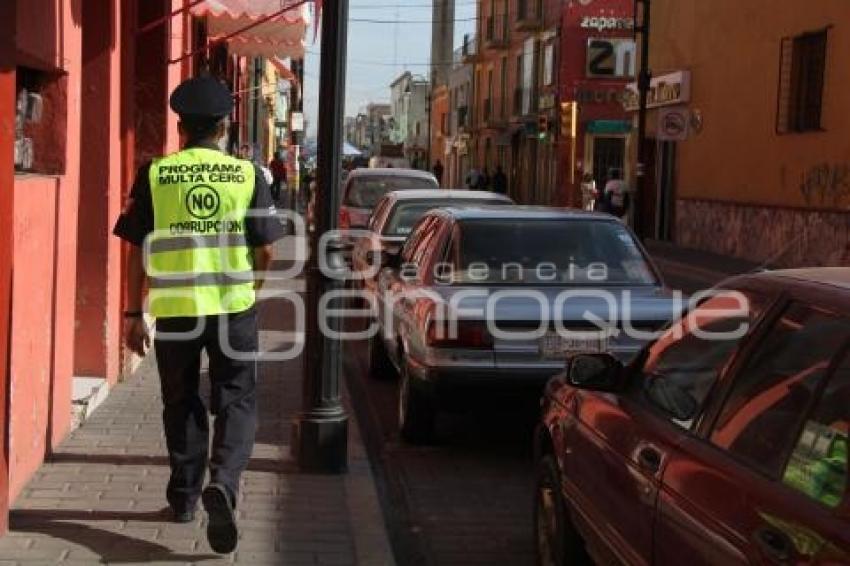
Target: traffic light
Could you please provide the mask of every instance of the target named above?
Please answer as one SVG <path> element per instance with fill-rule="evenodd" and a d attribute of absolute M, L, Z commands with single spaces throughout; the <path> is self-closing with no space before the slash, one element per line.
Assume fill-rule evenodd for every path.
<path fill-rule="evenodd" d="M 561 137 L 573 139 L 577 136 L 578 110 L 578 102 L 561 102 Z"/>
<path fill-rule="evenodd" d="M 538 136 L 541 138 L 545 137 L 548 133 L 549 129 L 549 121 L 547 115 L 538 115 Z"/>

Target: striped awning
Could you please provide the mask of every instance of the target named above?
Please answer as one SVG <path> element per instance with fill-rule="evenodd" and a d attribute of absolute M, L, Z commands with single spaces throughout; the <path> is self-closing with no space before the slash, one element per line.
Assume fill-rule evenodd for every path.
<path fill-rule="evenodd" d="M 301 0 L 206 0 L 192 8 L 192 13 L 197 16 L 206 17 L 209 37 L 213 41 L 225 38 L 231 54 L 252 57 L 302 58 L 304 54 L 304 41 L 310 18 L 308 3 Z"/>

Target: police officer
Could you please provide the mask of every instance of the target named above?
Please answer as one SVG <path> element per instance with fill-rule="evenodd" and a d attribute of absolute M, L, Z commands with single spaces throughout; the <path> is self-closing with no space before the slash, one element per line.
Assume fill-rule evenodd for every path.
<path fill-rule="evenodd" d="M 274 207 L 265 178 L 252 163 L 226 155 L 220 150 L 226 129 L 225 120 L 233 108 L 233 98 L 228 89 L 212 77 L 199 77 L 182 82 L 171 95 L 170 106 L 178 115 L 183 150 L 152 161 L 139 170 L 128 201 L 113 233 L 130 243 L 125 344 L 136 353 L 143 356 L 151 343 L 143 315 L 143 288 L 147 282 L 147 310 L 156 320 L 155 349 L 164 405 L 163 418 L 171 471 L 166 495 L 176 523 L 192 522 L 199 497 L 209 515 L 207 534 L 212 549 L 227 554 L 236 548 L 238 535 L 234 513 L 240 477 L 250 458 L 257 426 L 256 397 L 258 334 L 255 298 L 272 258 L 271 245 L 284 234 L 280 223 L 273 215 Z M 215 417 L 211 454 L 208 459 L 208 411 L 199 394 L 202 349 L 208 353 L 211 388 L 211 411 Z M 210 483 L 203 487 L 207 464 L 210 470 Z"/>

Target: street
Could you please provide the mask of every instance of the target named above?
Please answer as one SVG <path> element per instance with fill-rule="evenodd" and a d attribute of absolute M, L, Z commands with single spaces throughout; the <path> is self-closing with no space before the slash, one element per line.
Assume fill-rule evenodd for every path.
<path fill-rule="evenodd" d="M 398 380 L 393 376 L 379 380 L 368 374 L 368 346 L 364 340 L 345 343 L 345 374 L 353 406 L 361 425 L 377 482 L 397 562 L 404 565 L 447 566 L 508 564 L 519 566 L 534 564 L 534 540 L 532 515 L 534 476 L 532 434 L 539 416 L 539 400 L 526 394 L 512 399 L 494 398 L 485 394 L 469 403 L 469 411 L 441 415 L 435 444 L 425 446 L 409 445 L 399 438 L 397 419 L 398 411 Z M 707 276 L 722 277 L 721 273 L 687 273 L 695 267 L 666 258 L 661 265 L 671 287 L 691 292 L 708 283 Z"/>

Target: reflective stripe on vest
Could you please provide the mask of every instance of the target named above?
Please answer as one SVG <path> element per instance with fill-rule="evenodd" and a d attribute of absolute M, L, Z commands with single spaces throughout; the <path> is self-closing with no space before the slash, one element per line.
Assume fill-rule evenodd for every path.
<path fill-rule="evenodd" d="M 155 317 L 189 317 L 241 312 L 251 307 L 255 301 L 252 251 L 245 237 L 245 221 L 254 192 L 255 168 L 250 162 L 228 156 L 216 150 L 201 148 L 190 148 L 154 161 L 150 169 L 150 180 L 154 217 L 154 230 L 145 245 L 145 265 L 150 283 L 148 310 Z"/>

